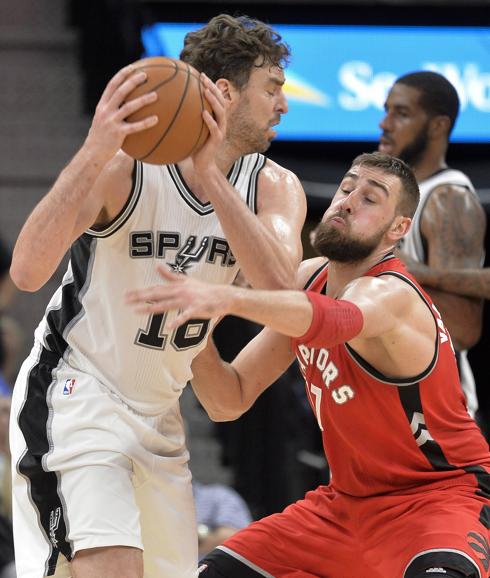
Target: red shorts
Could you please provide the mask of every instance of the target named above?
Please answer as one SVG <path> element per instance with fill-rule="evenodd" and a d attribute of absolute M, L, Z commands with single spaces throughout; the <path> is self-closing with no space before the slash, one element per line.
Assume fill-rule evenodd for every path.
<path fill-rule="evenodd" d="M 489 569 L 489 541 L 490 500 L 475 494 L 475 488 L 455 487 L 402 495 L 394 495 L 364 498 L 353 498 L 337 492 L 329 486 L 308 493 L 304 499 L 288 507 L 280 514 L 276 514 L 254 523 L 225 541 L 223 549 L 246 564 L 274 577 L 303 578 L 311 577 L 336 578 L 410 578 L 424 569 L 446 565 L 469 576 L 487 578 Z"/>

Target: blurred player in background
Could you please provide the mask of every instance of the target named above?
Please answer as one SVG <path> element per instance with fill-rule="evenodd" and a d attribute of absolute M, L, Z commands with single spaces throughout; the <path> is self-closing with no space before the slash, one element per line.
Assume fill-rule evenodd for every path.
<path fill-rule="evenodd" d="M 443 269 L 479 267 L 483 262 L 486 219 L 484 210 L 469 178 L 460 171 L 449 168 L 445 160 L 450 136 L 459 112 L 459 100 L 456 90 L 444 76 L 431 71 L 418 71 L 399 77 L 389 92 L 385 104 L 386 114 L 380 124 L 382 131 L 378 150 L 402 158 L 413 168 L 419 185 L 421 199 L 410 230 L 401 243 L 401 257 Z M 474 378 L 467 357 L 467 350 L 477 343 L 481 335 L 483 307 L 482 300 L 428 288 L 429 292 L 444 319 L 458 354 L 458 362 L 462 384 L 470 413 L 473 417 L 478 407 Z"/>

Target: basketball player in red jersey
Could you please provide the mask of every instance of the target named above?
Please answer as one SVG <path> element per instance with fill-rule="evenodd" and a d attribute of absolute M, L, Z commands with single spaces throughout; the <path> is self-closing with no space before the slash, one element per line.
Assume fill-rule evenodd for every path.
<path fill-rule="evenodd" d="M 332 472 L 331 483 L 308 493 L 303 500 L 238 532 L 206 558 L 200 569 L 203 578 L 295 577 L 352 578 L 481 578 L 489 576 L 490 450 L 468 411 L 462 394 L 452 342 L 441 317 L 429 298 L 392 252 L 408 230 L 420 196 L 413 172 L 402 161 L 378 152 L 357 157 L 347 172 L 315 233 L 314 246 L 323 257 L 303 262 L 297 283 L 308 291 L 261 291 L 203 283 L 162 271 L 166 284 L 128 294 L 128 301 L 144 312 L 179 309 L 176 325 L 191 317 L 235 314 L 267 326 L 229 365 L 221 361 L 212 343 L 193 361 L 194 389 L 213 420 L 231 420 L 242 414 L 297 356 L 304 377 L 308 396 L 323 436 L 324 449 Z"/>

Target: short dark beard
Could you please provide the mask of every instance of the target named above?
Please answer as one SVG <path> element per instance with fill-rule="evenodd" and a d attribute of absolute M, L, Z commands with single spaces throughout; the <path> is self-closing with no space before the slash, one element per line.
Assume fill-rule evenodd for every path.
<path fill-rule="evenodd" d="M 387 230 L 384 230 L 378 234 L 368 239 L 361 240 L 355 239 L 349 239 L 336 228 L 327 223 L 321 222 L 314 230 L 312 246 L 319 255 L 327 257 L 330 260 L 342 263 L 352 263 L 364 260 L 375 250 Z"/>
<path fill-rule="evenodd" d="M 413 141 L 402 150 L 397 156 L 412 167 L 416 167 L 420 162 L 427 149 L 429 137 L 428 135 L 429 127 L 429 121 L 428 119 L 424 126 L 420 130 Z"/>
<path fill-rule="evenodd" d="M 234 118 L 228 121 L 228 131 L 227 136 L 229 140 L 240 143 L 240 147 L 242 155 L 256 153 L 265 153 L 271 145 L 272 139 L 267 139 L 261 130 L 255 125 L 251 119 L 252 116 L 249 98 L 245 95 L 241 104 L 241 108 L 236 112 Z"/>

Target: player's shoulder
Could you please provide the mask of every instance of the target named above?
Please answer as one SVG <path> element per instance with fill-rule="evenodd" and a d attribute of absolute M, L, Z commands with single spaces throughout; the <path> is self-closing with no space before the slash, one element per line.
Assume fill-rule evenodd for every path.
<path fill-rule="evenodd" d="M 426 205 L 426 210 L 431 210 L 440 211 L 444 214 L 451 212 L 461 212 L 465 213 L 477 211 L 481 212 L 482 206 L 479 198 L 471 188 L 463 183 L 455 183 L 447 182 L 436 184 L 431 190 Z"/>
<path fill-rule="evenodd" d="M 455 183 L 447 182 L 436 184 L 431 190 L 431 197 L 439 196 L 443 197 L 456 195 L 462 197 L 466 197 L 470 196 L 472 199 L 474 196 L 473 191 L 466 185 L 462 183 Z"/>
<path fill-rule="evenodd" d="M 418 293 L 415 289 L 415 283 L 411 281 L 408 275 L 404 275 L 396 269 L 383 271 L 380 275 L 362 275 L 356 278 L 346 285 L 345 292 L 353 290 L 360 292 L 362 294 L 367 294 L 368 291 L 372 291 L 374 295 L 380 295 L 383 291 L 392 295 L 396 292 L 406 296 L 416 295 Z"/>
<path fill-rule="evenodd" d="M 426 179 L 420 183 L 421 188 L 427 187 L 431 197 L 435 195 L 455 195 L 466 196 L 474 194 L 474 187 L 470 179 L 466 174 L 459 170 L 450 168 L 447 168 Z"/>
<path fill-rule="evenodd" d="M 275 186 L 280 187 L 286 184 L 301 186 L 299 179 L 295 173 L 272 160 L 266 157 L 265 158 L 265 164 L 260 174 L 259 179 L 271 186 Z"/>
<path fill-rule="evenodd" d="M 338 297 L 354 303 L 360 307 L 364 305 L 370 308 L 375 307 L 379 314 L 385 316 L 386 321 L 391 314 L 400 321 L 407 320 L 412 323 L 413 317 L 421 315 L 421 319 L 432 319 L 432 314 L 427 306 L 427 302 L 420 290 L 406 278 L 387 273 L 380 276 L 363 275 L 352 280 L 344 287 Z"/>
<path fill-rule="evenodd" d="M 303 289 L 307 285 L 309 280 L 321 269 L 325 266 L 328 261 L 325 257 L 315 257 L 302 261 L 299 266 L 296 278 L 296 285 L 297 289 Z"/>

